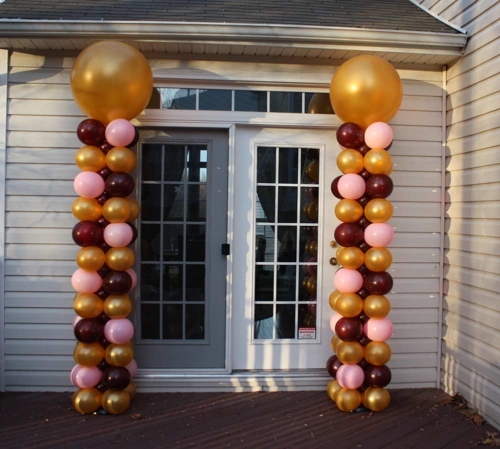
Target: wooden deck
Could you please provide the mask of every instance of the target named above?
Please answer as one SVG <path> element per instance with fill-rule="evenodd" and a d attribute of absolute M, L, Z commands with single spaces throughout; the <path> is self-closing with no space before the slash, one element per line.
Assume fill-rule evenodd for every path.
<path fill-rule="evenodd" d="M 361 448 L 365 449 L 414 448 L 425 449 L 442 448 L 459 449 L 485 446 L 480 444 L 487 432 L 496 432 L 490 425 L 476 426 L 468 417 L 444 403 L 449 396 L 437 389 L 391 390 L 392 402 L 390 408 L 381 413 L 364 412 L 347 414 L 339 411 L 323 392 L 200 393 L 138 394 L 126 414 L 120 416 L 102 415 L 80 415 L 71 408 L 70 393 L 12 393 L 0 394 L 0 448 L 142 448 L 250 448 L 254 449 L 303 448 L 311 449 L 322 448 Z"/>

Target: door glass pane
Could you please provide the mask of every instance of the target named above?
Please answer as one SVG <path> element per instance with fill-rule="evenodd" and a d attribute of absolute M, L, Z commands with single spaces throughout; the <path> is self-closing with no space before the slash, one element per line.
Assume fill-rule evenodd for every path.
<path fill-rule="evenodd" d="M 161 208 L 157 206 L 161 201 L 161 185 L 157 184 L 142 184 L 141 193 L 141 221 L 161 221 Z"/>
<path fill-rule="evenodd" d="M 159 261 L 161 253 L 161 226 L 157 224 L 141 224 L 141 259 L 143 262 L 148 261 Z"/>
<path fill-rule="evenodd" d="M 279 184 L 296 184 L 298 181 L 298 148 L 279 148 Z"/>
<path fill-rule="evenodd" d="M 276 147 L 257 147 L 257 183 L 261 184 L 266 183 L 275 183 L 276 175 Z"/>
<path fill-rule="evenodd" d="M 140 272 L 141 290 L 141 299 L 143 302 L 150 301 L 160 301 L 160 265 L 156 264 L 142 264 Z"/>
<path fill-rule="evenodd" d="M 172 181 L 177 182 L 181 181 L 185 165 L 185 145 L 177 145 L 169 144 L 165 145 L 164 166 L 163 181 Z M 159 165 L 161 170 L 161 163 L 160 165 Z"/>
<path fill-rule="evenodd" d="M 297 223 L 297 187 L 278 187 L 278 223 Z"/>
<path fill-rule="evenodd" d="M 158 339 L 160 335 L 160 306 L 152 304 L 141 304 L 141 319 L 142 323 L 141 330 L 141 339 Z"/>
<path fill-rule="evenodd" d="M 206 184 L 202 184 L 198 185 L 188 185 L 187 188 L 188 195 L 187 200 L 187 221 L 200 221 L 204 222 L 206 219 L 206 211 L 207 197 Z"/>
<path fill-rule="evenodd" d="M 162 301 L 183 301 L 183 265 L 163 265 L 163 290 Z"/>
<path fill-rule="evenodd" d="M 184 226 L 182 224 L 176 225 L 169 224 L 163 226 L 163 261 L 182 261 L 183 259 Z"/>
<path fill-rule="evenodd" d="M 163 339 L 174 339 L 181 340 L 183 337 L 183 308 L 182 304 L 168 304 L 163 306 Z"/>
<path fill-rule="evenodd" d="M 185 193 L 186 186 L 182 184 L 166 184 L 164 187 L 163 221 L 183 221 L 184 217 L 184 201 Z M 156 208 L 160 211 L 159 207 Z"/>
<path fill-rule="evenodd" d="M 204 339 L 205 315 L 205 306 L 201 304 L 191 305 L 186 305 L 186 320 L 185 320 L 186 338 L 188 340 L 200 340 Z"/>
<path fill-rule="evenodd" d="M 205 265 L 201 264 L 187 264 L 186 267 L 186 301 L 205 301 Z"/>
<path fill-rule="evenodd" d="M 254 297 L 255 301 L 273 301 L 274 295 L 274 265 L 256 265 L 255 280 L 255 293 Z"/>
<path fill-rule="evenodd" d="M 256 258 L 256 262 L 274 262 L 275 236 L 275 226 L 261 226 L 257 225 L 256 230 L 256 246 L 255 250 Z"/>
<path fill-rule="evenodd" d="M 276 188 L 273 186 L 257 186 L 257 195 L 256 210 L 257 222 L 270 223 L 275 223 L 275 210 L 276 206 L 275 201 L 275 194 Z"/>
<path fill-rule="evenodd" d="M 142 170 L 142 181 L 161 181 L 162 152 L 162 145 L 158 144 L 145 144 L 143 147 Z"/>
<path fill-rule="evenodd" d="M 295 304 L 285 304 L 281 305 L 277 305 L 276 310 L 276 337 L 279 339 L 291 339 L 295 338 L 295 311 L 296 309 Z"/>

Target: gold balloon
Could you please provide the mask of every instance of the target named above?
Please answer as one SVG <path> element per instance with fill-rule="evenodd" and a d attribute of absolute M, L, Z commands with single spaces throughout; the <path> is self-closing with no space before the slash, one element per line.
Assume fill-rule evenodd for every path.
<path fill-rule="evenodd" d="M 112 270 L 119 271 L 125 271 L 133 267 L 135 260 L 134 250 L 126 247 L 121 247 L 119 248 L 110 248 L 106 254 L 106 263 L 108 267 Z"/>
<path fill-rule="evenodd" d="M 307 290 L 311 296 L 316 296 L 317 290 L 317 279 L 314 275 L 313 277 L 310 277 L 307 283 Z"/>
<path fill-rule="evenodd" d="M 87 388 L 85 389 L 79 389 L 73 396 L 72 400 L 74 408 L 79 412 L 83 414 L 87 414 L 92 413 L 98 409 L 101 405 L 103 394 L 94 388 Z"/>
<path fill-rule="evenodd" d="M 329 397 L 332 401 L 335 401 L 335 396 L 337 392 L 342 388 L 336 379 L 333 379 L 328 383 L 327 388 L 327 393 Z"/>
<path fill-rule="evenodd" d="M 114 41 L 101 41 L 91 45 L 81 52 L 74 63 L 71 73 L 71 89 L 76 103 L 85 114 L 105 124 L 119 118 L 131 120 L 142 112 L 151 98 L 153 87 L 153 75 L 147 59 L 135 48 L 122 42 Z"/>
<path fill-rule="evenodd" d="M 335 210 L 335 214 L 337 218 L 341 221 L 350 223 L 358 221 L 363 215 L 363 208 L 360 203 L 354 200 L 348 199 L 341 199 L 336 205 Z"/>
<path fill-rule="evenodd" d="M 351 149 L 346 149 L 341 151 L 337 158 L 337 165 L 343 174 L 356 174 L 362 171 L 364 167 L 364 160 L 362 155 L 359 151 Z"/>
<path fill-rule="evenodd" d="M 315 200 L 313 201 L 307 205 L 306 214 L 308 218 L 312 221 L 317 221 L 318 219 L 318 202 L 319 201 Z"/>
<path fill-rule="evenodd" d="M 103 250 L 98 247 L 91 246 L 87 247 L 81 248 L 77 254 L 76 261 L 80 268 L 85 269 L 91 271 L 96 271 L 103 267 L 103 266 L 106 261 L 106 256 Z"/>
<path fill-rule="evenodd" d="M 310 276 L 305 276 L 302 281 L 302 287 L 307 290 L 307 288 L 310 278 Z"/>
<path fill-rule="evenodd" d="M 317 256 L 318 247 L 318 243 L 317 240 L 314 240 L 310 242 L 309 246 L 309 250 L 308 250 L 311 255 L 315 257 Z"/>
<path fill-rule="evenodd" d="M 120 414 L 126 411 L 130 404 L 130 397 L 129 393 L 125 390 L 117 390 L 119 391 L 111 390 L 107 390 L 102 397 L 102 406 L 107 413 L 116 414 Z"/>
<path fill-rule="evenodd" d="M 342 340 L 338 337 L 336 333 L 332 338 L 331 341 L 331 346 L 334 353 L 336 353 L 338 345 Z"/>
<path fill-rule="evenodd" d="M 131 212 L 129 216 L 126 221 L 131 222 L 137 219 L 140 213 L 140 208 L 139 204 L 135 199 L 131 198 L 127 198 L 128 201 L 131 209 Z"/>
<path fill-rule="evenodd" d="M 383 411 L 389 406 L 390 402 L 390 395 L 388 391 L 384 388 L 380 388 L 368 387 L 365 391 L 363 395 L 363 405 L 370 410 L 375 411 Z"/>
<path fill-rule="evenodd" d="M 77 293 L 74 298 L 73 307 L 76 313 L 83 318 L 95 318 L 100 315 L 103 311 L 103 302 L 97 295 L 88 293 Z"/>
<path fill-rule="evenodd" d="M 340 254 L 337 260 L 344 268 L 351 269 L 357 269 L 361 267 L 364 263 L 365 255 L 361 249 L 357 247 L 346 247 Z"/>
<path fill-rule="evenodd" d="M 345 247 L 339 246 L 336 252 L 336 257 L 338 261 L 340 254 Z"/>
<path fill-rule="evenodd" d="M 364 157 L 364 165 L 367 171 L 372 174 L 384 174 L 390 167 L 392 163 L 391 157 L 387 151 L 383 149 L 371 149 Z"/>
<path fill-rule="evenodd" d="M 330 97 L 332 106 L 340 120 L 344 122 L 353 122 L 364 128 L 375 122 L 387 122 L 396 115 L 402 100 L 403 91 L 401 79 L 393 66 L 386 61 L 376 56 L 358 56 L 347 61 L 337 70 L 332 80 L 330 88 Z"/>
<path fill-rule="evenodd" d="M 92 343 L 88 344 L 80 343 L 76 345 L 73 353 L 74 359 L 79 365 L 90 367 L 97 366 L 101 362 L 104 357 L 105 351 L 103 347 L 98 343 Z"/>
<path fill-rule="evenodd" d="M 112 171 L 129 173 L 133 171 L 137 164 L 137 160 L 135 154 L 129 149 L 125 147 L 113 147 L 106 155 L 106 164 Z"/>
<path fill-rule="evenodd" d="M 130 397 L 130 400 L 133 400 L 136 395 L 136 387 L 135 383 L 131 380 L 129 384 L 125 389 L 125 391 L 127 391 Z"/>
<path fill-rule="evenodd" d="M 363 302 L 361 298 L 355 293 L 342 293 L 338 298 L 335 305 L 338 313 L 345 317 L 351 318 L 355 317 L 360 314 L 363 310 Z"/>
<path fill-rule="evenodd" d="M 306 175 L 314 182 L 317 183 L 319 180 L 319 165 L 318 161 L 313 161 L 309 164 L 308 164 L 305 170 Z"/>
<path fill-rule="evenodd" d="M 373 223 L 384 223 L 388 221 L 392 216 L 394 211 L 394 207 L 389 200 L 381 198 L 376 198 L 378 199 L 373 199 L 365 206 L 364 213 L 367 219 Z"/>
<path fill-rule="evenodd" d="M 386 317 L 389 313 L 391 308 L 389 300 L 385 296 L 379 295 L 370 295 L 365 299 L 364 304 L 364 311 L 367 316 L 371 318 L 381 318 Z"/>
<path fill-rule="evenodd" d="M 94 146 L 85 146 L 78 150 L 75 157 L 75 161 L 78 167 L 83 171 L 89 171 L 96 172 L 100 170 L 106 166 L 106 157 L 102 151 L 98 148 Z"/>
<path fill-rule="evenodd" d="M 342 388 L 335 394 L 335 401 L 337 405 L 340 410 L 348 412 L 352 412 L 360 406 L 361 402 L 361 395 L 357 390 L 353 390 Z"/>
<path fill-rule="evenodd" d="M 364 357 L 368 363 L 377 366 L 381 366 L 387 364 L 391 357 L 392 353 L 390 346 L 385 342 L 371 342 L 364 348 Z"/>
<path fill-rule="evenodd" d="M 392 159 L 391 162 L 390 167 L 382 174 L 389 175 L 393 172 L 394 165 L 393 167 Z"/>
<path fill-rule="evenodd" d="M 363 347 L 360 343 L 356 342 L 347 342 L 341 341 L 337 346 L 336 354 L 338 359 L 341 363 L 350 365 L 354 365 L 358 363 L 363 359 L 364 353 Z"/>
<path fill-rule="evenodd" d="M 72 207 L 72 213 L 78 220 L 83 221 L 94 221 L 98 219 L 102 214 L 102 206 L 98 203 L 96 199 L 92 198 L 87 198 L 79 197 L 73 202 Z"/>
<path fill-rule="evenodd" d="M 108 296 L 104 302 L 104 311 L 108 317 L 115 319 L 119 319 L 127 317 L 131 313 L 132 307 L 132 302 L 128 293 L 123 295 L 112 295 Z"/>
<path fill-rule="evenodd" d="M 120 223 L 124 222 L 130 214 L 130 206 L 127 199 L 123 198 L 113 197 L 106 201 L 103 207 L 103 211 L 102 212 L 105 219 L 111 223 Z"/>
<path fill-rule="evenodd" d="M 330 294 L 329 299 L 329 304 L 332 309 L 332 310 L 336 311 L 336 303 L 338 299 L 341 294 L 342 293 L 337 290 L 335 290 Z"/>
<path fill-rule="evenodd" d="M 106 348 L 105 355 L 106 362 L 111 365 L 116 366 L 123 367 L 129 364 L 132 360 L 134 356 L 134 350 L 130 346 L 126 345 L 111 344 Z"/>
<path fill-rule="evenodd" d="M 329 94 L 327 93 L 315 93 L 311 99 L 308 108 L 308 113 L 315 114 L 333 114 L 335 113 L 332 107 Z"/>
<path fill-rule="evenodd" d="M 366 266 L 370 271 L 379 272 L 385 271 L 389 268 L 392 263 L 392 255 L 390 251 L 386 248 L 370 248 L 365 254 L 365 260 L 364 262 Z"/>

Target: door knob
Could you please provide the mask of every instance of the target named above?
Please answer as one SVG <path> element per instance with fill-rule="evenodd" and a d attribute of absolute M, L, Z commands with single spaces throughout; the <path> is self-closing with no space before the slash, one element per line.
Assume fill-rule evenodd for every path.
<path fill-rule="evenodd" d="M 330 264 L 333 266 L 339 265 L 338 264 L 337 259 L 334 257 L 333 256 L 330 260 Z"/>
<path fill-rule="evenodd" d="M 332 240 L 330 243 L 330 247 L 332 248 L 336 248 L 338 244 L 337 243 L 335 240 Z"/>

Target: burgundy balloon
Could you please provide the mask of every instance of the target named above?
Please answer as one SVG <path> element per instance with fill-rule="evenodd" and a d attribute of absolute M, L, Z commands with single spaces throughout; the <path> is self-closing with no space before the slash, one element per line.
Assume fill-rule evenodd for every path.
<path fill-rule="evenodd" d="M 362 177 L 365 181 L 369 179 L 372 175 L 368 170 L 364 169 L 362 171 L 357 174 Z"/>
<path fill-rule="evenodd" d="M 88 221 L 83 221 L 76 224 L 73 229 L 72 234 L 73 239 L 76 244 L 82 247 L 94 246 L 98 246 L 103 240 L 103 229 L 98 225 L 94 222 Z"/>
<path fill-rule="evenodd" d="M 97 269 L 97 273 L 103 278 L 112 271 L 105 263 L 98 271 Z"/>
<path fill-rule="evenodd" d="M 103 193 L 96 198 L 97 201 L 102 207 L 111 197 L 110 193 L 105 190 L 104 189 Z"/>
<path fill-rule="evenodd" d="M 362 229 L 366 229 L 371 223 L 367 218 L 363 216 L 363 217 L 356 222 Z"/>
<path fill-rule="evenodd" d="M 344 247 L 353 246 L 357 246 L 363 241 L 364 233 L 362 228 L 356 224 L 352 223 L 341 223 L 336 229 L 334 234 L 336 242 L 340 245 Z"/>
<path fill-rule="evenodd" d="M 106 339 L 104 335 L 103 335 L 96 341 L 105 349 L 112 343 L 110 342 Z"/>
<path fill-rule="evenodd" d="M 103 311 L 99 316 L 95 318 L 98 322 L 99 322 L 104 326 L 111 318 L 107 316 Z"/>
<path fill-rule="evenodd" d="M 132 284 L 132 280 L 129 274 L 123 271 L 111 271 L 103 280 L 103 287 L 109 294 L 114 295 L 120 295 L 128 293 L 130 291 Z"/>
<path fill-rule="evenodd" d="M 130 148 L 134 147 L 137 143 L 139 139 L 139 132 L 137 128 L 135 127 L 134 126 L 135 132 L 135 134 L 133 140 L 126 146 L 129 148 Z"/>
<path fill-rule="evenodd" d="M 372 149 L 365 144 L 362 144 L 357 150 L 364 156 Z"/>
<path fill-rule="evenodd" d="M 331 186 L 331 191 L 334 196 L 339 199 L 343 199 L 338 190 L 338 184 L 341 177 L 342 176 L 338 176 L 332 181 Z"/>
<path fill-rule="evenodd" d="M 358 340 L 362 336 L 363 332 L 363 324 L 359 319 L 355 318 L 350 318 L 342 317 L 337 323 L 335 327 L 335 332 L 340 339 L 345 342 L 353 342 Z"/>
<path fill-rule="evenodd" d="M 390 369 L 386 365 L 378 366 L 369 365 L 365 370 L 365 381 L 372 387 L 382 388 L 388 385 L 392 378 L 392 374 Z"/>
<path fill-rule="evenodd" d="M 385 295 L 391 291 L 393 286 L 393 278 L 389 273 L 385 272 L 371 272 L 364 280 L 364 287 L 368 290 L 371 295 Z"/>
<path fill-rule="evenodd" d="M 108 296 L 111 296 L 102 288 L 95 293 L 100 299 L 104 301 Z"/>
<path fill-rule="evenodd" d="M 328 359 L 326 364 L 326 368 L 330 376 L 335 379 L 338 370 L 342 364 L 338 359 L 336 355 L 333 355 Z"/>
<path fill-rule="evenodd" d="M 364 142 L 364 131 L 357 125 L 354 123 L 348 122 L 341 125 L 338 129 L 336 135 L 338 143 L 344 148 L 355 149 L 359 148 Z"/>
<path fill-rule="evenodd" d="M 364 241 L 362 241 L 358 246 L 362 251 L 366 253 L 372 247 L 369 245 Z"/>
<path fill-rule="evenodd" d="M 362 266 L 357 269 L 357 270 L 363 277 L 364 279 L 367 276 L 370 271 L 368 269 L 364 263 Z"/>
<path fill-rule="evenodd" d="M 103 229 L 110 224 L 110 222 L 106 220 L 103 216 L 101 216 L 94 222 L 97 224 Z"/>
<path fill-rule="evenodd" d="M 373 198 L 386 198 L 390 196 L 393 190 L 393 182 L 391 178 L 386 175 L 381 174 L 371 176 L 366 183 L 366 191 L 369 196 Z"/>
<path fill-rule="evenodd" d="M 357 388 L 357 391 L 361 393 L 363 393 L 369 386 L 369 384 L 365 382 L 361 385 L 361 386 Z M 362 407 L 362 406 L 363 405 L 359 406 Z"/>
<path fill-rule="evenodd" d="M 359 366 L 364 370 L 370 366 L 370 365 L 366 360 L 364 357 L 358 364 L 358 366 Z"/>
<path fill-rule="evenodd" d="M 105 127 L 102 123 L 97 120 L 93 119 L 88 119 L 81 122 L 78 126 L 77 131 L 77 135 L 80 141 L 86 145 L 99 146 L 101 142 L 105 140 Z"/>
<path fill-rule="evenodd" d="M 98 247 L 102 249 L 105 253 L 111 249 L 111 245 L 110 247 L 105 241 L 102 241 L 101 243 L 97 245 Z"/>
<path fill-rule="evenodd" d="M 386 147 L 385 150 L 389 151 L 393 144 L 393 141 L 390 142 L 392 143 L 388 144 L 390 145 Z"/>
<path fill-rule="evenodd" d="M 358 342 L 363 346 L 369 345 L 367 344 L 371 342 L 371 341 L 364 333 L 359 340 L 358 338 Z"/>
<path fill-rule="evenodd" d="M 135 187 L 135 182 L 131 175 L 128 174 L 128 173 L 117 172 L 110 174 L 105 183 L 105 191 L 109 193 L 112 197 L 120 197 L 125 198 L 132 194 Z"/>
<path fill-rule="evenodd" d="M 367 194 L 365 193 L 361 198 L 357 199 L 358 203 L 364 208 L 368 203 L 371 199 L 371 197 Z"/>
<path fill-rule="evenodd" d="M 104 154 L 107 154 L 114 146 L 109 143 L 110 142 L 104 141 L 99 147 Z"/>
<path fill-rule="evenodd" d="M 357 295 L 361 297 L 362 299 L 366 299 L 370 294 L 363 286 L 357 293 Z"/>
<path fill-rule="evenodd" d="M 136 240 L 138 236 L 138 231 L 135 225 L 131 223 L 128 223 L 128 224 L 132 230 L 133 236 L 131 242 L 130 241 L 129 245 L 133 244 Z"/>
<path fill-rule="evenodd" d="M 94 388 L 96 388 L 99 392 L 103 393 L 108 390 L 108 389 L 102 381 L 98 383 Z"/>
<path fill-rule="evenodd" d="M 130 381 L 130 374 L 128 370 L 124 367 L 120 367 L 110 366 L 104 371 L 103 376 L 103 382 L 105 386 L 112 390 L 123 390 L 129 385 Z"/>
<path fill-rule="evenodd" d="M 98 369 L 102 371 L 105 371 L 110 365 L 106 362 L 107 361 L 103 358 L 99 364 L 97 366 Z"/>
<path fill-rule="evenodd" d="M 74 328 L 74 332 L 75 338 L 79 341 L 83 343 L 94 343 L 102 336 L 104 331 L 104 327 L 101 323 L 94 319 L 85 318 L 77 322 Z"/>
<path fill-rule="evenodd" d="M 105 182 L 109 176 L 113 173 L 111 169 L 110 170 L 107 166 L 97 172 L 103 179 Z"/>
<path fill-rule="evenodd" d="M 370 318 L 363 312 L 361 314 L 356 317 L 363 323 L 363 324 L 367 322 Z"/>

